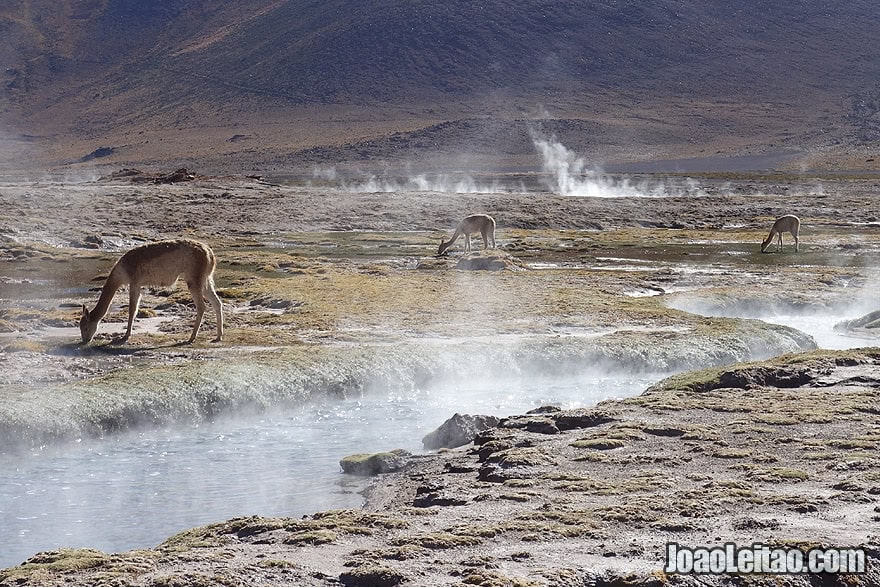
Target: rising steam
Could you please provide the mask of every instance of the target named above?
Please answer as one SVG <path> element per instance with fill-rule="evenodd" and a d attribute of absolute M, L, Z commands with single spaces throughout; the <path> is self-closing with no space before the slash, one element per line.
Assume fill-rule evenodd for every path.
<path fill-rule="evenodd" d="M 688 178 L 677 184 L 654 180 L 633 181 L 629 176 L 616 176 L 604 173 L 600 168 L 587 165 L 583 159 L 556 140 L 533 136 L 533 144 L 541 160 L 541 172 L 539 179 L 546 190 L 564 196 L 598 198 L 652 198 L 694 196 L 704 196 L 705 192 L 697 181 Z M 372 174 L 351 178 L 345 176 L 332 167 L 315 167 L 311 178 L 318 184 L 330 184 L 350 193 L 384 193 L 433 192 L 455 194 L 527 193 L 531 191 L 522 183 L 507 185 L 496 179 L 488 182 L 477 180 L 466 172 L 445 174 L 414 173 L 404 176 L 388 172 L 378 175 Z"/>
<path fill-rule="evenodd" d="M 380 175 L 371 174 L 367 176 L 348 180 L 333 167 L 315 167 L 312 172 L 313 179 L 322 182 L 336 184 L 341 190 L 356 193 L 434 192 L 464 194 L 497 193 L 509 190 L 496 181 L 487 183 L 479 182 L 468 174 L 429 174 L 423 173 L 411 175 L 404 177 L 395 177 L 391 172 Z"/>
<path fill-rule="evenodd" d="M 379 192 L 395 192 L 410 191 L 433 192 L 467 194 L 482 193 L 495 193 L 504 191 L 496 181 L 489 184 L 479 184 L 469 175 L 456 176 L 444 174 L 434 175 L 419 174 L 414 176 L 398 180 L 393 178 L 370 176 L 366 181 L 344 187 L 349 191 L 374 193 Z"/>
<path fill-rule="evenodd" d="M 615 178 L 604 173 L 597 167 L 589 167 L 583 159 L 554 139 L 546 139 L 533 134 L 532 141 L 542 160 L 543 181 L 550 191 L 565 196 L 603 198 L 694 196 L 705 195 L 697 181 L 688 178 L 682 186 L 669 186 L 662 182 L 651 182 L 645 181 L 634 183 L 627 177 Z"/>

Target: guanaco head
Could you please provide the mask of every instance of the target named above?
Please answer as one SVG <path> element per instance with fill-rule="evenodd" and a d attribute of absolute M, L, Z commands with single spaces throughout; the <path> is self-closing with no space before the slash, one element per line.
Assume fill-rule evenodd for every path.
<path fill-rule="evenodd" d="M 95 335 L 98 325 L 98 321 L 92 321 L 86 306 L 83 303 L 82 310 L 82 316 L 79 324 L 83 343 L 85 344 L 90 342 Z"/>
<path fill-rule="evenodd" d="M 762 241 L 761 248 L 761 253 L 765 253 L 767 249 L 772 242 L 773 238 L 773 235 L 771 235 L 766 238 L 766 239 Z"/>
<path fill-rule="evenodd" d="M 446 244 L 441 237 L 441 242 L 438 249 L 438 255 L 442 255 L 445 254 L 450 245 Z"/>

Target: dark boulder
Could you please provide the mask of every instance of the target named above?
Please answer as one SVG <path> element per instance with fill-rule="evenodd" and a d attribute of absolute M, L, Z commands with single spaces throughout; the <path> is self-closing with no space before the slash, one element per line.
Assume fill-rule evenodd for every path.
<path fill-rule="evenodd" d="M 465 445 L 473 441 L 477 434 L 497 425 L 499 421 L 498 417 L 479 415 L 463 415 L 456 413 L 435 430 L 424 437 L 422 442 L 426 450 L 433 450 L 444 448 L 454 448 Z"/>

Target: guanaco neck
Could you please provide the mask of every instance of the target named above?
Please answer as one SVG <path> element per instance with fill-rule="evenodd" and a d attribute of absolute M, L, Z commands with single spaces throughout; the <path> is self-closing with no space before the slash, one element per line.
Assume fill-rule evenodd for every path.
<path fill-rule="evenodd" d="M 458 227 L 449 241 L 443 242 L 443 247 L 444 251 L 450 247 L 459 237 L 461 233 L 461 231 L 460 226 L 459 229 Z"/>
<path fill-rule="evenodd" d="M 102 288 L 100 297 L 94 309 L 89 314 L 89 319 L 93 321 L 103 319 L 108 312 L 114 296 L 118 289 L 123 286 L 126 282 L 119 274 L 120 272 L 118 267 L 114 267 Z"/>

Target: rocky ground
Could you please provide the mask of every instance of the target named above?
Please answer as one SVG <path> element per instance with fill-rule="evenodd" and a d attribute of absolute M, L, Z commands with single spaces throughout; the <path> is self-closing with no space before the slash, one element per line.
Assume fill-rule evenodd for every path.
<path fill-rule="evenodd" d="M 868 552 L 868 574 L 826 578 L 822 585 L 878 585 L 880 478 L 877 458 L 880 436 L 876 400 L 880 378 L 880 353 L 869 351 L 818 352 L 782 357 L 769 362 L 691 373 L 662 382 L 637 398 L 600 403 L 596 408 L 566 411 L 551 407 L 503 420 L 463 448 L 411 459 L 402 472 L 386 475 L 371 488 L 364 510 L 331 511 L 295 519 L 248 517 L 183 532 L 153 549 L 112 555 L 86 550 L 45 552 L 17 567 L 0 572 L 0 585 L 485 585 L 729 585 L 732 578 L 664 574 L 666 542 L 692 546 L 762 543 L 773 547 L 860 546 Z M 733 579 L 751 585 L 813 585 L 816 578 L 757 576 Z"/>
<path fill-rule="evenodd" d="M 711 176 L 642 178 L 667 197 L 606 199 L 557 196 L 539 188 L 545 178 L 534 176 L 480 178 L 517 187 L 491 193 L 451 194 L 433 190 L 372 192 L 317 180 L 297 183 L 194 175 L 180 183 L 135 182 L 124 178 L 68 184 L 14 182 L 0 185 L 0 395 L 0 433 L 36 443 L 81 433 L 101 434 L 132 424 L 131 414 L 148 412 L 158 425 L 179 417 L 202 418 L 247 404 L 358 390 L 383 366 L 411 365 L 415 374 L 442 368 L 475 369 L 495 361 L 530 361 L 544 369 L 598 362 L 613 368 L 659 373 L 761 358 L 814 347 L 812 339 L 794 330 L 753 320 L 695 315 L 746 316 L 777 311 L 826 314 L 857 306 L 869 311 L 877 278 L 880 211 L 874 177 Z M 398 584 L 582 584 L 636 573 L 633 582 L 682 580 L 656 573 L 663 544 L 670 538 L 696 546 L 738 542 L 877 544 L 871 525 L 877 503 L 876 353 L 791 357 L 774 364 L 674 380 L 636 398 L 572 414 L 553 411 L 510 419 L 480 437 L 477 445 L 414 460 L 374 487 L 363 510 L 316 514 L 303 520 L 249 518 L 183 533 L 154 549 L 116 555 L 87 551 L 45 553 L 0 575 L 0 584 Z M 115 305 L 91 347 L 78 345 L 78 309 L 97 300 L 96 289 L 120 252 L 144 241 L 187 236 L 208 241 L 218 254 L 217 286 L 226 307 L 227 337 L 216 346 L 205 331 L 195 345 L 184 346 L 193 312 L 185 288 L 152 288 L 146 294 L 134 335 L 126 346 L 110 343 L 125 321 L 125 306 Z M 246 364 L 284 382 L 268 399 L 226 390 L 169 395 L 177 380 Z M 492 213 L 498 223 L 498 251 L 436 258 L 436 247 L 466 212 Z M 774 217 L 794 212 L 802 218 L 801 251 L 761 255 L 757 248 Z M 493 351 L 451 364 L 436 363 L 436 345 L 452 342 Z M 163 396 L 124 393 L 135 384 Z M 498 270 L 466 271 L 464 261 Z"/>

